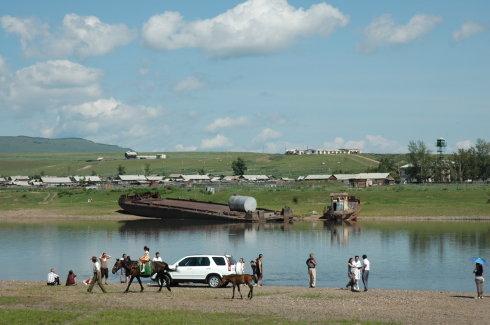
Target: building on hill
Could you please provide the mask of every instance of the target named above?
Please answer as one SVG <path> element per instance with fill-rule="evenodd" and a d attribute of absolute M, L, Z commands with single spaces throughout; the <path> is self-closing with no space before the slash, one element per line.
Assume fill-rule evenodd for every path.
<path fill-rule="evenodd" d="M 41 179 L 42 184 L 47 187 L 64 186 L 70 186 L 74 185 L 74 184 L 70 178 L 71 177 L 67 177 L 47 176 L 42 176 Z"/>
<path fill-rule="evenodd" d="M 151 183 L 155 184 L 159 183 L 163 183 L 164 179 L 164 177 L 163 176 L 155 175 L 149 175 L 145 177 L 147 178 L 147 180 Z"/>
<path fill-rule="evenodd" d="M 240 178 L 240 176 L 239 176 L 233 175 L 235 176 L 226 176 L 221 180 L 224 182 L 238 182 Z"/>
<path fill-rule="evenodd" d="M 182 174 L 173 173 L 168 176 L 168 177 L 170 181 L 181 181 L 183 180 L 182 175 Z"/>
<path fill-rule="evenodd" d="M 201 175 L 197 174 L 195 175 L 181 175 L 183 181 L 186 182 L 208 182 L 210 181 L 210 177 L 207 175 Z"/>
<path fill-rule="evenodd" d="M 11 176 L 9 177 L 8 177 L 12 182 L 17 181 L 24 181 L 28 182 L 30 179 L 30 177 L 28 176 Z"/>
<path fill-rule="evenodd" d="M 125 152 L 125 158 L 128 159 L 133 159 L 150 160 L 165 159 L 167 158 L 166 154 L 160 153 L 152 155 L 139 155 L 137 152 L 133 151 L 129 151 Z"/>
<path fill-rule="evenodd" d="M 317 149 L 307 148 L 306 150 L 298 149 L 289 149 L 285 151 L 286 156 L 287 155 L 315 155 L 313 154 L 322 155 L 330 155 L 351 154 L 360 154 L 362 150 L 354 148 L 325 149 Z"/>

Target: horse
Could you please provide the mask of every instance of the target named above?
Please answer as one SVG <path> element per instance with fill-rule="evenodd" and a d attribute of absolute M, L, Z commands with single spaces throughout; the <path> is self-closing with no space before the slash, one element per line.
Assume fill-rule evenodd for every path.
<path fill-rule="evenodd" d="M 223 286 L 228 283 L 232 283 L 233 287 L 233 294 L 231 299 L 234 299 L 235 291 L 235 287 L 238 287 L 238 291 L 240 295 L 240 298 L 243 299 L 243 297 L 240 290 L 240 285 L 242 284 L 246 284 L 249 288 L 250 289 L 247 297 L 252 300 L 253 294 L 253 285 L 252 281 L 256 282 L 255 276 L 247 274 L 233 274 L 231 275 L 225 275 L 222 277 L 220 285 Z"/>
<path fill-rule="evenodd" d="M 126 261 L 117 259 L 112 269 L 112 273 L 114 274 L 123 267 L 126 273 L 130 275 L 130 279 L 127 287 L 124 293 L 127 293 L 132 282 L 136 278 L 139 282 L 141 289 L 141 293 L 144 289 L 141 281 L 141 277 L 149 277 L 151 276 L 141 274 L 140 267 L 137 261 Z M 164 282 L 168 291 L 171 291 L 170 284 L 170 277 L 166 274 L 169 270 L 168 264 L 164 262 L 146 262 L 151 264 L 154 275 L 156 272 L 156 278 L 160 286 L 158 291 L 161 292 Z"/>

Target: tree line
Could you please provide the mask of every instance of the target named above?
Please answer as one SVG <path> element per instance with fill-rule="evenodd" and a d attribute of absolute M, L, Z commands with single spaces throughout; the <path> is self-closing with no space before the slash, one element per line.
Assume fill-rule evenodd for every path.
<path fill-rule="evenodd" d="M 395 178 L 399 180 L 401 176 L 405 176 L 409 181 L 418 183 L 431 182 L 452 182 L 475 181 L 486 181 L 490 176 L 490 143 L 482 139 L 477 139 L 475 145 L 467 149 L 460 149 L 452 154 L 440 155 L 432 153 L 423 141 L 410 141 L 408 145 L 408 152 L 405 157 L 409 167 L 405 168 L 405 175 L 400 175 L 400 167 L 392 156 L 385 156 L 380 159 L 380 163 L 376 170 L 380 172 L 390 172 Z"/>

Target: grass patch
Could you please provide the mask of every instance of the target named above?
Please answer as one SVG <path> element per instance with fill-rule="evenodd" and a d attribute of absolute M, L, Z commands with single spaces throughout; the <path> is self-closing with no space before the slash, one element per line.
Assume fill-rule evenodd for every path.
<path fill-rule="evenodd" d="M 176 310 L 160 311 L 154 311 L 137 309 L 131 310 L 113 310 L 73 312 L 58 310 L 14 309 L 0 309 L 0 323 L 5 324 L 62 324 L 67 323 L 79 325 L 98 324 L 138 324 L 142 323 L 150 325 L 166 323 L 175 324 L 340 324 L 344 325 L 359 324 L 382 324 L 378 322 L 370 322 L 350 320 L 327 320 L 319 322 L 293 321 L 278 317 L 251 314 L 215 313 Z"/>

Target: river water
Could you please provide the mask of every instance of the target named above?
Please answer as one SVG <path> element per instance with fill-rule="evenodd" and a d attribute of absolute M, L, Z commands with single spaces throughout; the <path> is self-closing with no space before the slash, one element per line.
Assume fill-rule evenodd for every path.
<path fill-rule="evenodd" d="M 232 254 L 235 258 L 244 257 L 248 262 L 260 253 L 264 255 L 265 285 L 282 285 L 307 286 L 307 275 L 305 261 L 310 252 L 314 253 L 318 261 L 317 286 L 322 287 L 343 287 L 346 282 L 346 263 L 349 256 L 367 254 L 371 262 L 370 287 L 433 290 L 474 291 L 474 285 L 472 273 L 473 265 L 469 260 L 472 256 L 481 256 L 490 260 L 490 222 L 361 222 L 354 225 L 333 225 L 322 222 L 308 223 L 297 223 L 293 225 L 271 224 L 184 225 L 148 219 L 144 220 L 120 222 L 89 222 L 36 225 L 0 224 L 0 280 L 45 280 L 49 267 L 55 267 L 64 280 L 69 269 L 73 269 L 80 279 L 88 277 L 91 269 L 89 258 L 104 251 L 113 256 L 113 260 L 124 252 L 135 258 L 141 256 L 143 245 L 148 245 L 153 253 L 159 250 L 166 262 L 173 263 L 182 256 L 202 253 L 209 254 Z"/>

